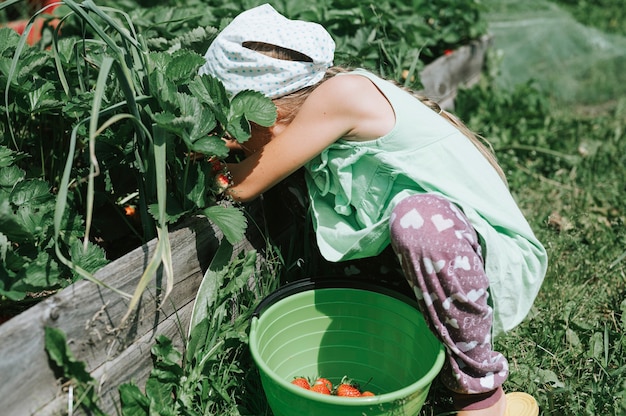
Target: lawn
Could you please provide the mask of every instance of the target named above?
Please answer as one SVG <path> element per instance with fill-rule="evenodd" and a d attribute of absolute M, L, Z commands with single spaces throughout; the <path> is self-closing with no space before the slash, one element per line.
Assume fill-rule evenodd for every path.
<path fill-rule="evenodd" d="M 509 357 L 512 374 L 505 385 L 506 391 L 521 390 L 535 394 L 545 415 L 618 415 L 626 413 L 626 234 L 624 201 L 626 197 L 626 100 L 623 93 L 624 73 L 614 68 L 623 67 L 626 30 L 612 18 L 623 14 L 623 3 L 606 1 L 588 13 L 580 13 L 581 9 L 590 10 L 590 2 L 562 0 L 558 2 L 531 1 L 523 4 L 503 1 L 487 1 L 498 46 L 503 49 L 502 67 L 511 69 L 502 78 L 522 80 L 512 95 L 500 99 L 490 86 L 468 93 L 467 104 L 494 97 L 494 103 L 465 108 L 474 128 L 486 128 L 487 137 L 496 137 L 495 145 L 508 172 L 512 190 L 550 256 L 550 269 L 530 317 L 515 330 L 496 340 L 496 347 Z M 538 25 L 517 30 L 517 41 L 504 16 L 515 7 L 524 20 Z M 576 43 L 577 50 L 567 40 L 573 41 L 586 32 L 596 35 L 596 48 L 587 50 L 585 43 Z M 561 63 L 546 67 L 550 52 L 559 49 Z M 538 28 L 545 37 L 537 43 L 528 41 Z M 526 83 L 533 80 L 540 93 L 534 93 Z M 565 66 L 562 57 L 569 55 L 571 62 Z M 500 78 L 499 88 L 509 85 Z M 578 21 L 563 11 L 571 10 Z M 526 70 L 518 66 L 522 60 L 527 65 Z M 503 36 L 499 45 L 497 35 Z"/>

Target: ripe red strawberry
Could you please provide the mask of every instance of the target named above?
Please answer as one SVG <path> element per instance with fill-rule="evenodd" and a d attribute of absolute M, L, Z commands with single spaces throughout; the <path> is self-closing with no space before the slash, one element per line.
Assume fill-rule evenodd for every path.
<path fill-rule="evenodd" d="M 311 389 L 311 387 L 307 379 L 303 377 L 296 377 L 291 383 L 304 389 L 309 390 Z"/>
<path fill-rule="evenodd" d="M 218 192 L 223 192 L 231 185 L 231 181 L 229 177 L 225 174 L 222 173 L 215 176 L 215 181 L 218 187 Z"/>
<path fill-rule="evenodd" d="M 317 393 L 329 395 L 331 394 L 331 390 L 324 384 L 323 383 L 317 384 L 319 383 L 315 383 L 310 389 L 312 391 Z"/>
<path fill-rule="evenodd" d="M 360 391 L 355 387 L 349 384 L 343 384 L 339 385 L 336 390 L 336 394 L 337 396 L 346 397 L 360 397 L 361 395 Z"/>
<path fill-rule="evenodd" d="M 332 391 L 333 387 L 332 382 L 331 383 L 328 379 L 321 377 L 319 379 L 318 377 L 314 383 L 314 385 L 319 385 L 317 384 L 323 385 L 330 391 Z"/>
<path fill-rule="evenodd" d="M 361 393 L 361 397 L 370 397 L 375 396 L 375 394 L 369 391 L 363 391 L 365 392 Z"/>
<path fill-rule="evenodd" d="M 211 166 L 212 173 L 217 174 L 215 173 L 222 172 L 225 168 L 225 164 L 219 159 L 215 157 L 210 157 L 212 158 L 207 159 Z"/>

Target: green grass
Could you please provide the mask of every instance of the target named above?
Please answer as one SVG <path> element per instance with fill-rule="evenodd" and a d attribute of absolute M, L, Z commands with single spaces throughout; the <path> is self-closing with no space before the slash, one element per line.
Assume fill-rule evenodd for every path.
<path fill-rule="evenodd" d="M 602 77 L 596 72 L 581 73 L 565 68 L 552 68 L 553 74 L 527 69 L 529 79 L 536 79 L 540 92 L 524 84 L 511 94 L 500 96 L 496 87 L 480 88 L 466 95 L 465 102 L 475 104 L 465 114 L 474 128 L 483 128 L 494 141 L 501 162 L 507 170 L 513 192 L 550 256 L 548 273 L 531 315 L 515 330 L 495 340 L 495 346 L 510 359 L 511 374 L 504 387 L 507 391 L 522 390 L 533 394 L 538 400 L 544 415 L 621 415 L 626 413 L 626 214 L 623 201 L 626 197 L 626 102 L 620 90 L 624 71 L 616 71 L 612 63 L 624 62 L 623 48 L 621 54 L 604 63 L 598 54 L 586 55 L 590 68 L 601 69 Z M 592 7 L 591 2 L 558 0 L 553 3 L 536 1 L 524 5 L 525 13 L 538 4 L 561 17 L 562 12 L 556 5 L 569 3 L 568 9 L 588 33 L 598 33 L 615 44 L 624 44 L 623 2 L 606 0 Z M 588 91 L 572 101 L 567 94 L 549 89 L 560 84 L 543 81 L 554 75 L 569 80 L 572 90 Z M 510 47 L 518 47 L 518 54 L 531 57 L 534 46 L 510 39 Z M 560 32 L 563 40 L 567 38 L 567 28 L 578 27 L 572 20 L 564 19 L 564 26 L 554 27 L 554 33 Z M 498 21 L 502 21 L 508 7 L 523 7 L 518 3 L 500 2 Z M 559 43 L 546 36 L 542 50 Z"/>
<path fill-rule="evenodd" d="M 626 263 L 624 256 L 626 252 L 626 214 L 623 203 L 626 193 L 624 182 L 626 175 L 626 140 L 623 127 L 626 123 L 626 101 L 622 101 L 620 107 L 612 113 L 588 119 L 560 116 L 546 122 L 558 149 L 566 154 L 581 155 L 585 147 L 592 150 L 573 164 L 560 166 L 548 172 L 524 169 L 531 161 L 519 161 L 522 173 L 513 184 L 520 204 L 549 253 L 550 264 L 544 285 L 536 301 L 532 316 L 515 330 L 496 340 L 496 346 L 510 359 L 511 375 L 505 386 L 507 390 L 523 390 L 536 395 L 545 414 L 562 415 L 621 415 L 626 409 L 623 405 L 626 377 L 624 370 L 626 315 L 622 316 L 625 307 Z"/>

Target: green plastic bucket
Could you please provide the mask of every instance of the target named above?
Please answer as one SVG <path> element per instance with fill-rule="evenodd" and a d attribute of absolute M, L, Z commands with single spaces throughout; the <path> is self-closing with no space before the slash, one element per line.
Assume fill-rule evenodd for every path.
<path fill-rule="evenodd" d="M 322 416 L 417 415 L 422 407 L 432 382 L 442 367 L 444 360 L 444 347 L 429 330 L 415 302 L 400 294 L 374 284 L 342 280 L 306 280 L 287 285 L 266 298 L 258 307 L 252 318 L 250 334 L 250 351 L 259 369 L 264 392 L 275 416 Z M 301 376 L 309 378 L 325 377 L 335 384 L 344 376 L 348 376 L 376 394 L 372 397 L 351 398 L 325 395 L 309 391 L 291 384 L 292 379 Z"/>

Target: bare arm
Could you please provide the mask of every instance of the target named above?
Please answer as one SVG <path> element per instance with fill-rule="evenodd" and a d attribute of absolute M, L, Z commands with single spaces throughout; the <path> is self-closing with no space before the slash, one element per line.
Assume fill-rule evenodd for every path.
<path fill-rule="evenodd" d="M 285 178 L 321 152 L 339 138 L 350 134 L 355 125 L 355 116 L 350 101 L 355 98 L 350 96 L 351 85 L 333 78 L 318 87 L 307 99 L 291 124 L 278 134 L 263 147 L 239 163 L 229 165 L 234 184 L 228 191 L 233 198 L 240 201 L 250 201 Z"/>

